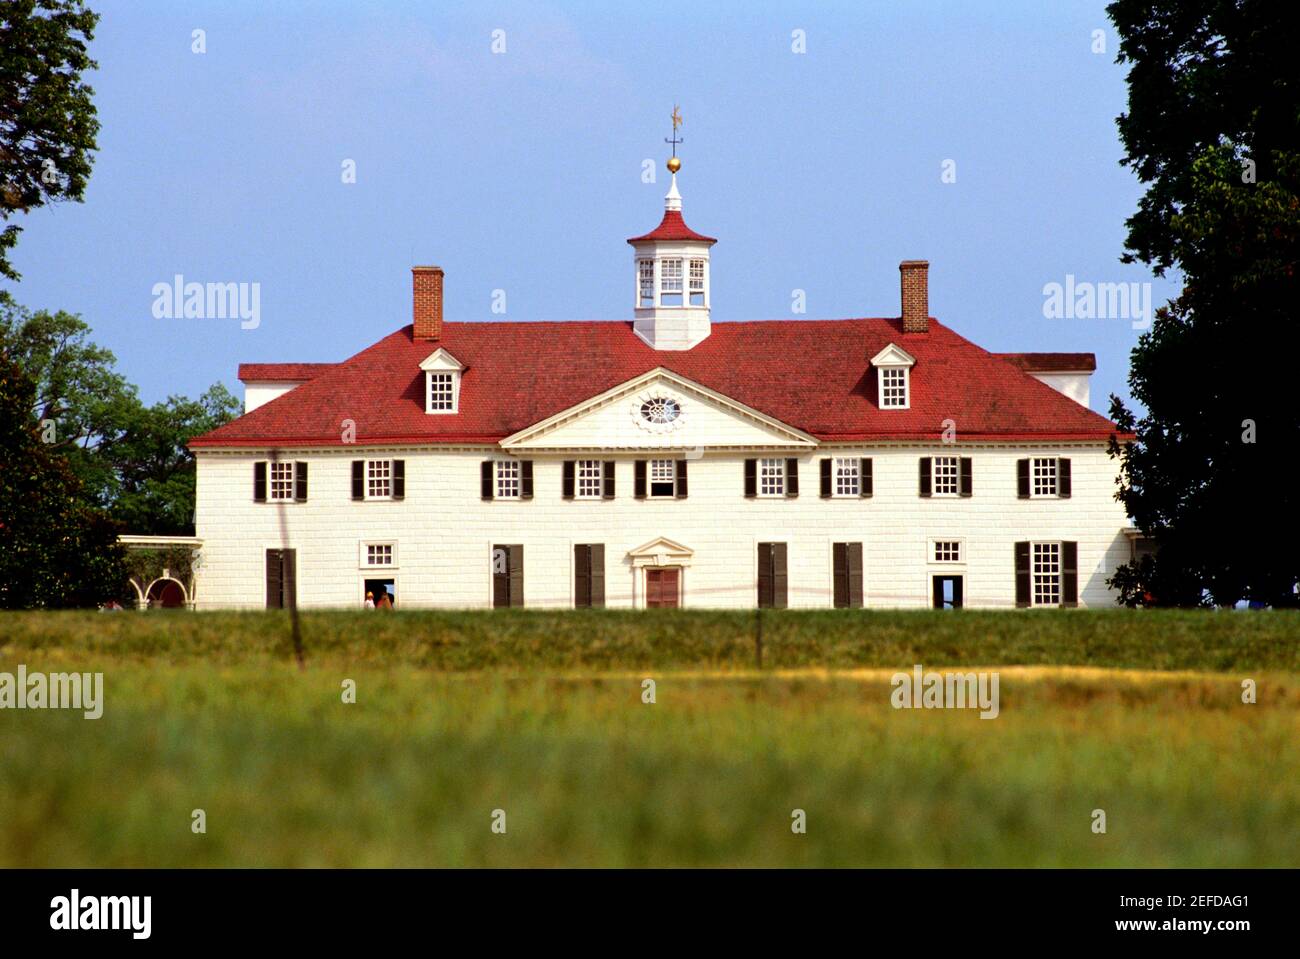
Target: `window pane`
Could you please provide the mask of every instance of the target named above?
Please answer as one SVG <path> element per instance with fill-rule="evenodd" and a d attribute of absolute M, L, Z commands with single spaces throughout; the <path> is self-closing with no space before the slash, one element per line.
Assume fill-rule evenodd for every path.
<path fill-rule="evenodd" d="M 858 496 L 860 486 L 860 458 L 838 458 L 834 460 L 835 476 L 835 486 L 834 493 L 838 496 Z"/>
<path fill-rule="evenodd" d="M 576 495 L 580 498 L 600 498 L 602 494 L 602 465 L 600 460 L 578 460 L 576 469 L 577 479 L 577 486 Z"/>
<path fill-rule="evenodd" d="M 769 496 L 780 496 L 785 494 L 785 459 L 760 459 L 760 495 Z"/>
<path fill-rule="evenodd" d="M 959 457 L 934 457 L 932 462 L 933 480 L 933 495 L 957 495 L 959 491 Z"/>
<path fill-rule="evenodd" d="M 391 460 L 375 460 L 367 462 L 367 498 L 385 498 L 391 496 Z"/>
<path fill-rule="evenodd" d="M 501 498 L 520 498 L 520 465 L 518 461 L 497 461 L 496 465 L 496 497 Z"/>

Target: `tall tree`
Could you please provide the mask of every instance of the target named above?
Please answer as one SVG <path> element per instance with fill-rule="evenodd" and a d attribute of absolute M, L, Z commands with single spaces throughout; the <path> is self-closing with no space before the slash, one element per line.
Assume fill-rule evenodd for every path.
<path fill-rule="evenodd" d="M 35 382 L 0 349 L 0 608 L 47 608 L 92 606 L 123 593 L 127 576 L 122 548 L 117 542 L 118 527 L 104 511 L 86 503 L 80 481 L 65 459 L 43 442 L 28 413 L 35 396 Z"/>
<path fill-rule="evenodd" d="M 91 168 L 99 126 L 90 88 L 82 76 L 97 66 L 86 51 L 99 17 L 77 0 L 6 0 L 0 7 L 0 219 L 9 220 L 12 216 L 56 201 L 81 200 Z M 0 233 L 0 275 L 15 280 L 20 277 L 7 259 L 22 229 L 10 223 Z"/>
<path fill-rule="evenodd" d="M 1119 497 L 1137 523 L 1158 545 L 1154 557 L 1121 568 L 1113 581 L 1128 604 L 1232 604 L 1244 598 L 1272 605 L 1294 605 L 1300 580 L 1300 555 L 1278 538 L 1292 525 L 1300 502 L 1290 465 L 1300 432 L 1291 383 L 1300 337 L 1293 313 L 1300 291 L 1300 72 L 1294 68 L 1290 5 L 1238 0 L 1120 0 L 1107 9 L 1121 36 L 1119 62 L 1129 64 L 1129 111 L 1118 120 L 1128 162 L 1148 188 L 1129 222 L 1126 259 L 1182 271 L 1184 293 L 1161 309 L 1133 351 L 1129 389 L 1146 411 L 1138 416 L 1113 396 L 1111 415 L 1121 427 L 1136 433 L 1136 443 L 1112 449 L 1121 461 Z"/>

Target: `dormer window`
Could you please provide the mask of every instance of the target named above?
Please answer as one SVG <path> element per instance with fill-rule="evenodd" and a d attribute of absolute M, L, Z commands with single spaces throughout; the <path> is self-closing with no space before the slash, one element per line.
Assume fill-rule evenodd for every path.
<path fill-rule="evenodd" d="M 881 381 L 880 386 L 880 407 L 886 409 L 892 408 L 899 409 L 908 408 L 908 370 L 904 368 L 885 368 L 880 370 Z"/>
<path fill-rule="evenodd" d="M 425 376 L 426 414 L 456 414 L 459 409 L 459 389 L 464 366 L 443 348 L 439 348 L 419 365 Z"/>
<path fill-rule="evenodd" d="M 878 403 L 879 409 L 910 409 L 910 369 L 915 363 L 915 359 L 905 351 L 892 343 L 872 358 L 871 363 L 877 370 Z"/>
<path fill-rule="evenodd" d="M 455 386 L 456 373 L 448 372 L 429 372 L 429 389 L 428 408 L 429 412 L 453 412 L 455 408 L 456 391 Z"/>

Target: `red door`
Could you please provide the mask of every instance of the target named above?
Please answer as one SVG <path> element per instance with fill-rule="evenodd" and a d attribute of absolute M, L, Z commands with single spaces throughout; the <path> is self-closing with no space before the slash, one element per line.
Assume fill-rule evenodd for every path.
<path fill-rule="evenodd" d="M 675 608 L 679 606 L 679 568 L 646 569 L 646 608 Z"/>

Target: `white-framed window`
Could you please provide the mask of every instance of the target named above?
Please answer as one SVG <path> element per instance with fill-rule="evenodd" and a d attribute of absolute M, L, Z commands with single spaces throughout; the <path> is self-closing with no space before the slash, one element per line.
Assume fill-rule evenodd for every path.
<path fill-rule="evenodd" d="M 759 460 L 759 496 L 784 496 L 786 491 L 786 460 L 779 458 L 765 458 Z"/>
<path fill-rule="evenodd" d="M 427 373 L 427 387 L 428 391 L 427 402 L 427 413 L 453 413 L 457 411 L 458 397 L 458 373 L 454 371 L 442 371 L 434 370 Z"/>
<path fill-rule="evenodd" d="M 933 550 L 932 561 L 936 563 L 959 563 L 963 561 L 962 554 L 962 542 L 958 540 L 933 540 L 932 545 Z"/>
<path fill-rule="evenodd" d="M 1061 582 L 1061 544 L 1057 542 L 1039 543 L 1031 543 L 1032 605 L 1060 605 L 1062 597 Z"/>
<path fill-rule="evenodd" d="M 683 282 L 683 262 L 678 257 L 660 260 L 660 304 L 666 306 L 678 306 L 682 304 Z"/>
<path fill-rule="evenodd" d="M 495 497 L 499 499 L 516 498 L 521 498 L 521 468 L 519 460 L 496 460 L 495 465 Z"/>
<path fill-rule="evenodd" d="M 601 498 L 603 494 L 603 469 L 601 460 L 578 460 L 576 466 L 576 498 Z"/>
<path fill-rule="evenodd" d="M 695 306 L 705 306 L 705 278 L 706 262 L 702 257 L 689 260 L 689 283 L 690 305 Z"/>
<path fill-rule="evenodd" d="M 908 389 L 909 371 L 907 367 L 881 367 L 879 371 L 879 404 L 882 409 L 904 409 L 909 407 Z"/>
<path fill-rule="evenodd" d="M 392 460 L 369 460 L 366 464 L 366 499 L 377 499 L 392 498 Z"/>
<path fill-rule="evenodd" d="M 934 457 L 932 461 L 932 492 L 934 496 L 958 495 L 960 490 L 960 457 Z"/>
<path fill-rule="evenodd" d="M 643 308 L 652 307 L 654 303 L 654 260 L 647 258 L 637 259 L 638 291 L 638 306 Z"/>
<path fill-rule="evenodd" d="M 861 462 L 860 458 L 835 458 L 833 464 L 834 496 L 858 497 L 860 493 L 861 476 L 860 478 Z"/>
<path fill-rule="evenodd" d="M 674 460 L 668 459 L 649 461 L 649 497 L 676 497 L 676 464 Z"/>
<path fill-rule="evenodd" d="M 395 544 L 389 543 L 366 543 L 365 548 L 365 567 L 391 567 L 396 565 L 396 553 Z"/>
<path fill-rule="evenodd" d="M 269 500 L 294 500 L 295 463 L 291 462 L 272 462 L 268 464 L 269 486 Z"/>
<path fill-rule="evenodd" d="M 1054 456 L 1044 458 L 1032 458 L 1030 462 L 1031 497 L 1056 497 L 1058 493 L 1059 459 Z"/>

